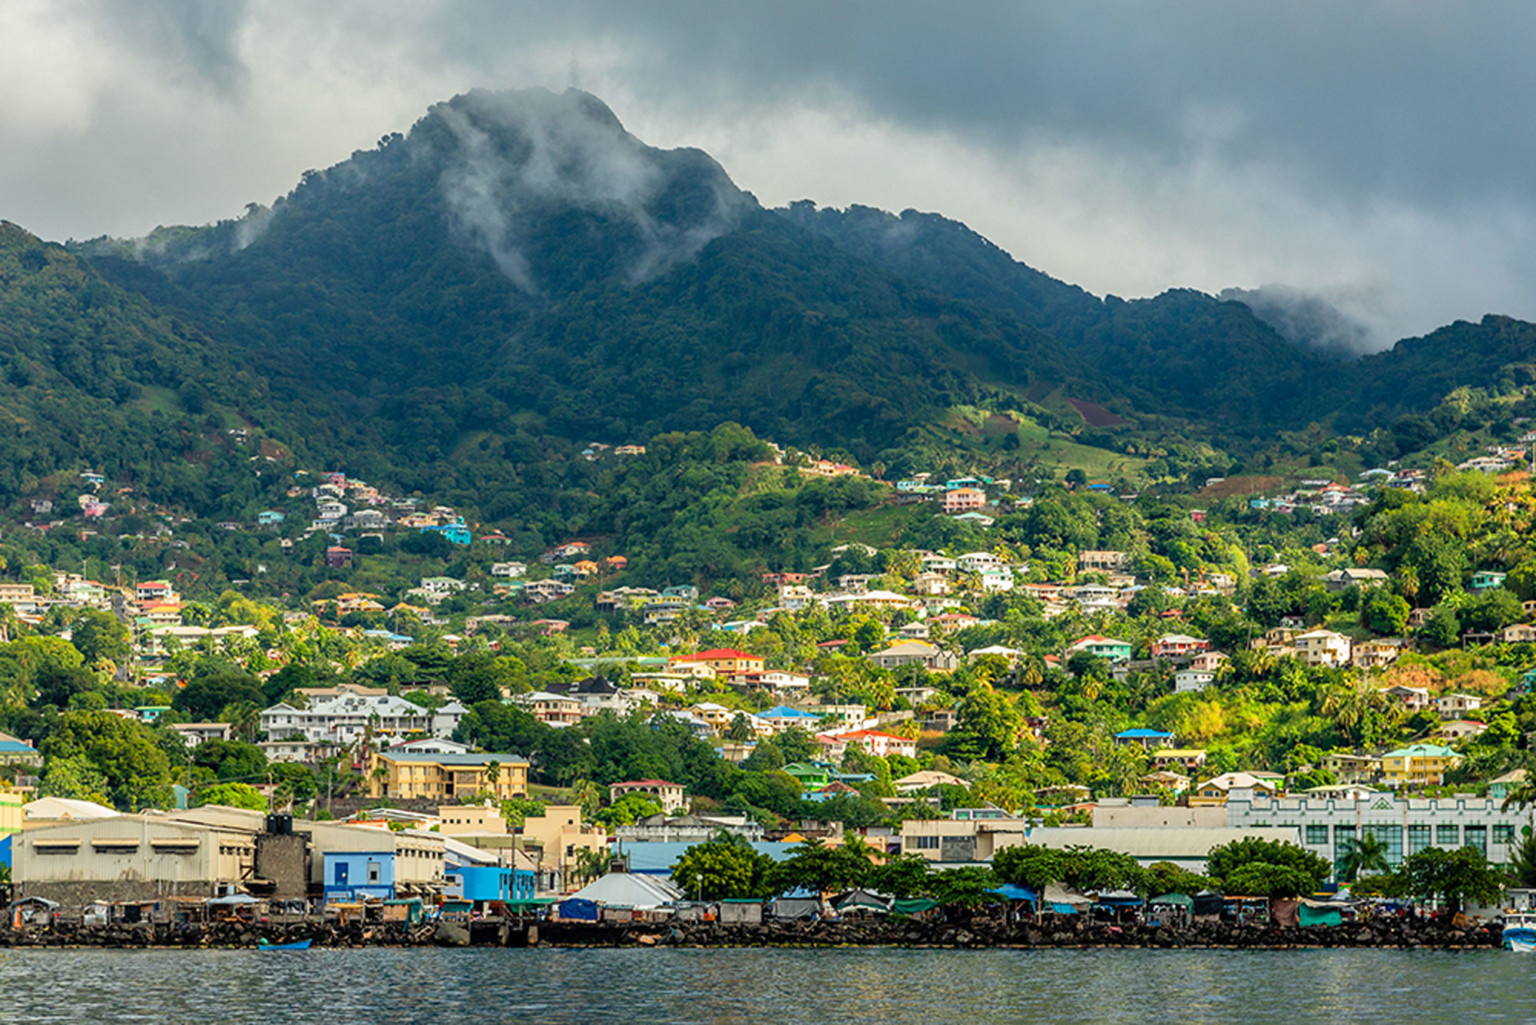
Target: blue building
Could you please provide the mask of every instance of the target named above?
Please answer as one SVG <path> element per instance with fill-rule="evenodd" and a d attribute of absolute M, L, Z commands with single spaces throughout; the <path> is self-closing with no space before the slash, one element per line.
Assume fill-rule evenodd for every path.
<path fill-rule="evenodd" d="M 495 866 L 463 866 L 446 868 L 445 873 L 448 883 L 445 893 L 471 901 L 495 901 L 518 902 L 534 899 L 536 890 L 535 873 L 529 870 Z"/>
<path fill-rule="evenodd" d="M 463 522 L 434 526 L 427 526 L 420 528 L 422 533 L 439 533 L 446 537 L 451 543 L 466 546 L 471 544 L 472 536 L 470 529 Z"/>
<path fill-rule="evenodd" d="M 395 895 L 395 855 L 394 851 L 332 852 L 324 852 L 324 894 L 328 902 L 360 900 L 365 898 L 392 899 Z"/>

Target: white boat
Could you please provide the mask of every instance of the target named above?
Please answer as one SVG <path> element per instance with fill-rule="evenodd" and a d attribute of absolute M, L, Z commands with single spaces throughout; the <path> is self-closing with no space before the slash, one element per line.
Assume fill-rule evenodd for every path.
<path fill-rule="evenodd" d="M 1502 936 L 1504 949 L 1520 953 L 1536 953 L 1536 912 L 1512 912 L 1506 912 Z"/>

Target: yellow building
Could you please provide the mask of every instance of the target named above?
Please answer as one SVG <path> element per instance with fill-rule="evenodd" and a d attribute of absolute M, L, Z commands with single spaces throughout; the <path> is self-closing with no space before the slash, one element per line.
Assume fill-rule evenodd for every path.
<path fill-rule="evenodd" d="M 375 753 L 371 760 L 367 782 L 369 797 L 408 798 L 444 801 L 467 800 L 483 793 L 500 800 L 527 796 L 529 761 L 515 754 L 429 754 Z"/>
<path fill-rule="evenodd" d="M 23 824 L 25 795 L 23 791 L 0 787 L 0 837 L 21 831 Z"/>
<path fill-rule="evenodd" d="M 1390 787 L 1438 786 L 1443 784 L 1445 772 L 1459 764 L 1463 757 L 1451 749 L 1438 745 L 1421 743 L 1394 750 L 1383 755 L 1381 759 L 1384 782 Z"/>
<path fill-rule="evenodd" d="M 602 826 L 583 825 L 581 806 L 577 805 L 548 805 L 540 816 L 527 816 L 518 831 L 519 839 L 524 846 L 538 852 L 537 860 L 540 889 L 544 891 L 563 891 L 575 889 L 579 883 L 578 853 L 583 850 L 606 850 L 610 839 Z"/>

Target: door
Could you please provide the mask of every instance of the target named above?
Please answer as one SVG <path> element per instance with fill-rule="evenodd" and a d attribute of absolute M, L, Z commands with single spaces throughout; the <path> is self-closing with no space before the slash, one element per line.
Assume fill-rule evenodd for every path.
<path fill-rule="evenodd" d="M 348 874 L 349 866 L 345 861 L 337 861 L 334 866 L 334 886 L 343 887 L 348 884 Z"/>

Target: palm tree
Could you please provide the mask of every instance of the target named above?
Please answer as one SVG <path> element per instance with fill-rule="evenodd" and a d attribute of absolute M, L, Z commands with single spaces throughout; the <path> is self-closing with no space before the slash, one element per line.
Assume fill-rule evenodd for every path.
<path fill-rule="evenodd" d="M 611 858 L 606 848 L 578 848 L 575 852 L 575 864 L 570 868 L 577 882 L 601 877 L 607 870 Z"/>
<path fill-rule="evenodd" d="M 1340 863 L 1340 876 L 1344 882 L 1352 882 L 1363 873 L 1383 873 L 1389 870 L 1385 843 L 1373 832 L 1367 832 L 1349 841 Z"/>
<path fill-rule="evenodd" d="M 1325 717 L 1330 717 L 1340 732 L 1354 741 L 1358 739 L 1374 713 L 1387 710 L 1391 700 L 1367 678 L 1357 678 L 1346 685 L 1330 688 L 1322 702 L 1321 711 Z"/>
<path fill-rule="evenodd" d="M 1536 832 L 1527 833 L 1513 849 L 1510 856 L 1510 870 L 1519 886 L 1526 887 L 1536 886 Z"/>
<path fill-rule="evenodd" d="M 1513 808 L 1523 809 L 1536 803 L 1536 779 L 1528 773 L 1525 779 L 1509 791 L 1501 806 L 1501 810 L 1507 811 Z"/>

